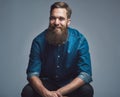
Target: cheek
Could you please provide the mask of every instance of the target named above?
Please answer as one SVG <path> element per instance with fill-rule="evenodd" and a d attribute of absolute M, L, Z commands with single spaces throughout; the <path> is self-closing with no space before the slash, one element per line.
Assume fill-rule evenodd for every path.
<path fill-rule="evenodd" d="M 62 22 L 61 25 L 65 27 L 69 25 L 65 22 Z"/>
<path fill-rule="evenodd" d="M 49 21 L 49 24 L 54 24 L 54 21 Z"/>
<path fill-rule="evenodd" d="M 67 26 L 68 25 L 68 21 L 61 21 L 61 24 L 65 26 Z"/>

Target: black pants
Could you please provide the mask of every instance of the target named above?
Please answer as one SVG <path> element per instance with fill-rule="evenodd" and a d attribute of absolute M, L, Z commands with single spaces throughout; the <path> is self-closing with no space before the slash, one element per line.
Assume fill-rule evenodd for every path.
<path fill-rule="evenodd" d="M 66 96 L 71 97 L 93 97 L 93 89 L 91 85 L 90 84 L 86 84 L 84 85 L 71 93 L 66 95 Z M 43 97 L 37 93 L 31 86 L 32 85 L 28 84 L 23 88 L 21 95 L 21 97 Z M 47 89 L 52 90 L 57 90 L 58 88 L 58 87 L 50 83 L 43 82 L 44 85 Z"/>

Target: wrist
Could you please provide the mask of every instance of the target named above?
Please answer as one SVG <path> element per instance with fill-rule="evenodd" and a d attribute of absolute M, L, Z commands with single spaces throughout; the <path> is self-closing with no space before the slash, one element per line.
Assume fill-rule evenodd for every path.
<path fill-rule="evenodd" d="M 49 89 L 48 91 L 45 87 L 44 89 L 41 89 L 40 93 L 43 97 L 47 95 L 49 91 Z"/>
<path fill-rule="evenodd" d="M 57 92 L 62 95 L 64 95 L 63 92 L 59 89 L 58 88 Z"/>

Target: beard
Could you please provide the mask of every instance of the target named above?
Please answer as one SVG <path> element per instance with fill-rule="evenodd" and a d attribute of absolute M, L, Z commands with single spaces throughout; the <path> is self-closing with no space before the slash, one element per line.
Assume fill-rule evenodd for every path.
<path fill-rule="evenodd" d="M 46 39 L 48 43 L 56 46 L 57 45 L 61 45 L 62 44 L 67 40 L 68 34 L 67 30 L 67 26 L 58 27 L 53 25 L 49 25 L 48 30 L 47 28 Z"/>

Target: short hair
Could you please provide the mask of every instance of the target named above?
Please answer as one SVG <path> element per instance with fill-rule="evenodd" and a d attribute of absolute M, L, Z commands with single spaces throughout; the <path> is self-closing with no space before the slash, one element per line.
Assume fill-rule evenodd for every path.
<path fill-rule="evenodd" d="M 50 15 L 52 13 L 53 9 L 58 8 L 65 8 L 67 12 L 67 18 L 70 18 L 72 13 L 72 11 L 68 4 L 64 2 L 55 2 L 52 6 L 51 4 Z"/>

